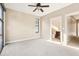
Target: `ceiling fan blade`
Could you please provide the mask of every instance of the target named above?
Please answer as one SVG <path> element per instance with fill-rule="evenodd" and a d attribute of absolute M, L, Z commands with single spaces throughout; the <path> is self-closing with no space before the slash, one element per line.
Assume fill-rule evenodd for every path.
<path fill-rule="evenodd" d="M 36 8 L 32 11 L 34 12 L 38 9 Z"/>
<path fill-rule="evenodd" d="M 40 9 L 40 11 L 44 12 L 43 9 Z"/>
<path fill-rule="evenodd" d="M 27 6 L 36 7 L 35 5 L 34 5 L 29 5 Z"/>
<path fill-rule="evenodd" d="M 49 7 L 49 5 L 41 5 L 43 6 L 39 6 L 42 7 Z"/>

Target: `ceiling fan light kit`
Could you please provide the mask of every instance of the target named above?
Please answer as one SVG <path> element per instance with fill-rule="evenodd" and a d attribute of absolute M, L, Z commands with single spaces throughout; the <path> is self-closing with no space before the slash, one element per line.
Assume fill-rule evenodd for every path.
<path fill-rule="evenodd" d="M 27 5 L 31 7 L 37 7 L 32 11 L 35 12 L 37 10 L 41 10 L 39 11 L 43 12 L 45 11 L 41 8 L 49 7 L 49 5 L 41 5 L 41 3 L 37 3 L 36 5 Z"/>

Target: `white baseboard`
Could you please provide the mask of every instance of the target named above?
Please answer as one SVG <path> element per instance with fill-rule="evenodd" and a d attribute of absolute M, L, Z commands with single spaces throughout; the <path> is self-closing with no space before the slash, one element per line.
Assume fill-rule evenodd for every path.
<path fill-rule="evenodd" d="M 36 37 L 25 38 L 16 40 L 13 40 L 5 42 L 5 44 L 11 43 L 24 41 L 27 40 L 39 39 L 40 39 L 40 36 Z"/>

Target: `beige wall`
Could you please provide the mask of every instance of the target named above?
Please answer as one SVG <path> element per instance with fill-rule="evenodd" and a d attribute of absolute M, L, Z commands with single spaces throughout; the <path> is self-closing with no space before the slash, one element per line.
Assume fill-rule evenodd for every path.
<path fill-rule="evenodd" d="M 51 38 L 49 37 L 50 35 L 49 31 L 50 32 L 49 28 L 50 29 L 49 25 L 50 27 L 50 20 L 47 19 L 49 18 L 42 19 L 41 17 L 41 37 L 47 40 L 47 39 Z"/>
<path fill-rule="evenodd" d="M 6 38 L 5 36 L 6 40 L 5 38 L 6 42 L 12 42 L 21 40 L 25 40 L 39 38 L 40 37 L 40 33 L 35 33 L 35 16 L 27 14 L 13 10 L 9 9 L 8 8 L 6 12 L 6 15 L 5 28 L 6 26 L 5 30 L 5 34 Z"/>

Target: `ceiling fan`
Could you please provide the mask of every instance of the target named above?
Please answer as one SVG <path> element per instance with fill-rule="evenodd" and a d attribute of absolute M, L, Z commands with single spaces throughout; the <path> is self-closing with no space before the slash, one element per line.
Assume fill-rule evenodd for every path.
<path fill-rule="evenodd" d="M 49 5 L 41 5 L 41 3 L 37 3 L 36 5 L 27 5 L 31 7 L 37 7 L 32 11 L 35 12 L 37 10 L 41 10 L 39 11 L 43 12 L 45 11 L 41 8 L 45 7 L 49 7 Z"/>

